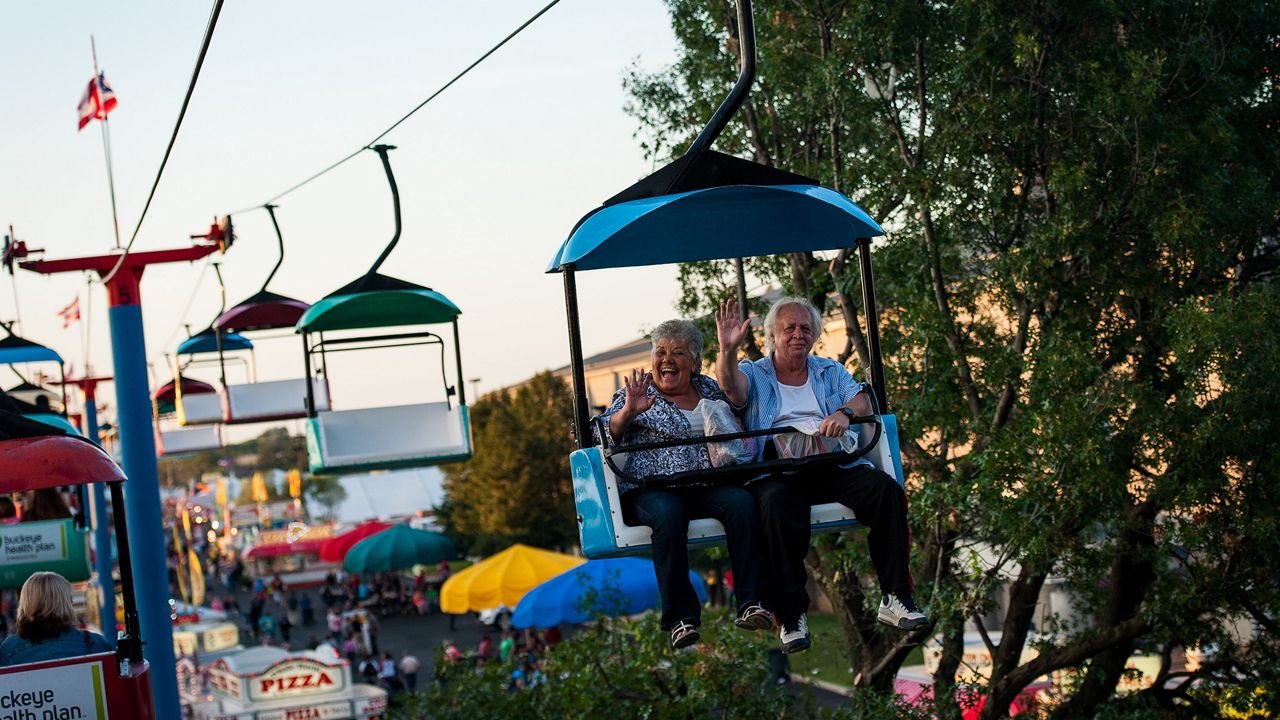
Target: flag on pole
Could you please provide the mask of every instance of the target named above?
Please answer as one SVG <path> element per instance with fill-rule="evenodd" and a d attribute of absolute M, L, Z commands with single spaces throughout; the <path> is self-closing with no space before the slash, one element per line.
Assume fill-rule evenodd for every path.
<path fill-rule="evenodd" d="M 107 116 L 117 105 L 117 100 L 111 87 L 107 84 L 104 73 L 100 73 L 89 82 L 84 94 L 78 105 L 79 121 L 78 129 L 82 130 L 92 119 L 105 120 Z"/>
<path fill-rule="evenodd" d="M 78 298 L 78 295 L 70 304 L 57 312 L 57 315 L 63 319 L 64 324 L 63 329 L 70 327 L 75 322 L 79 321 L 81 317 Z"/>

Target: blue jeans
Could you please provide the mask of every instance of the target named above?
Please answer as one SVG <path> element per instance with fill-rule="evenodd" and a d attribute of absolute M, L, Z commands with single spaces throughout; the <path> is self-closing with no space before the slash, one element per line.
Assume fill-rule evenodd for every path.
<path fill-rule="evenodd" d="M 636 489 L 624 494 L 622 500 L 624 518 L 629 523 L 649 526 L 652 530 L 652 553 L 661 602 L 661 627 L 667 631 L 681 621 L 699 625 L 701 607 L 689 578 L 688 547 L 688 526 L 691 519 L 711 517 L 724 525 L 735 581 L 739 609 L 761 601 L 764 572 L 759 543 L 760 535 L 755 503 L 751 493 L 740 487 L 716 486 L 672 489 Z"/>

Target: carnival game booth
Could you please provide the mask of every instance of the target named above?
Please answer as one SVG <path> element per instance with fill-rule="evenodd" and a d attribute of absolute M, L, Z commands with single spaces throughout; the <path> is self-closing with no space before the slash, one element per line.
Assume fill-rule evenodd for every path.
<path fill-rule="evenodd" d="M 252 563 L 251 571 L 255 576 L 268 577 L 277 573 L 297 573 L 316 568 L 320 563 L 322 545 L 333 538 L 333 527 L 329 525 L 308 526 L 295 522 L 282 529 L 263 530 L 258 533 L 255 544 L 248 548 L 243 555 L 244 559 Z M 326 564 L 325 569 L 332 567 Z"/>
<path fill-rule="evenodd" d="M 134 587 L 122 488 L 125 478 L 119 467 L 98 446 L 81 437 L 65 435 L 57 428 L 0 410 L 0 494 L 106 481 L 110 489 L 119 556 L 125 627 L 115 642 L 118 650 L 0 668 L 0 718 L 129 718 L 149 720 L 156 717 L 148 662 L 144 659 Z M 34 530 L 42 522 L 5 526 L 19 535 L 7 535 L 0 547 L 0 556 L 8 582 L 13 583 L 39 569 L 51 569 L 57 563 L 68 562 L 73 538 L 69 528 Z"/>
<path fill-rule="evenodd" d="M 207 671 L 211 664 L 224 657 L 242 652 L 246 649 L 240 643 L 239 626 L 228 620 L 226 614 L 201 607 L 195 610 L 195 619 L 191 620 L 189 616 L 179 615 L 175 622 L 173 637 L 180 702 L 187 704 L 202 701 L 208 692 Z"/>
<path fill-rule="evenodd" d="M 208 669 L 209 696 L 189 706 L 193 720 L 285 720 L 289 718 L 323 718 L 327 720 L 364 720 L 383 717 L 387 708 L 387 692 L 381 688 L 353 682 L 349 663 L 331 652 L 315 651 L 290 651 L 273 647 L 256 647 L 216 660 Z"/>

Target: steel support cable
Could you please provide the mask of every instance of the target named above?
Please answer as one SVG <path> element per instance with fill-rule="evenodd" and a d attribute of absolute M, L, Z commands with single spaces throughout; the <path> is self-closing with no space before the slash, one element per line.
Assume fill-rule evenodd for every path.
<path fill-rule="evenodd" d="M 235 215 L 264 208 L 342 165 L 368 149 L 403 123 L 514 38 L 561 1 L 552 0 L 548 4 L 529 18 L 500 41 L 407 113 L 375 137 L 351 153 L 302 181 L 263 202 L 237 210 L 228 214 Z"/>
<path fill-rule="evenodd" d="M 112 279 L 122 266 L 136 239 L 153 199 L 174 146 L 205 60 L 224 0 L 215 0 L 187 91 L 182 103 L 179 114 L 152 186 L 143 209 L 133 232 L 122 254 L 110 272 L 101 281 L 104 285 Z"/>

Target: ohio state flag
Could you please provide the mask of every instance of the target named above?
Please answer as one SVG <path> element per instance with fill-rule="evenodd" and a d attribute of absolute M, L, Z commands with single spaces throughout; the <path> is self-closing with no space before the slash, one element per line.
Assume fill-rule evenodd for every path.
<path fill-rule="evenodd" d="M 113 91 L 106 81 L 104 73 L 100 73 L 90 81 L 78 105 L 79 121 L 78 129 L 82 130 L 92 119 L 105 120 L 108 113 L 116 107 L 117 101 Z"/>

